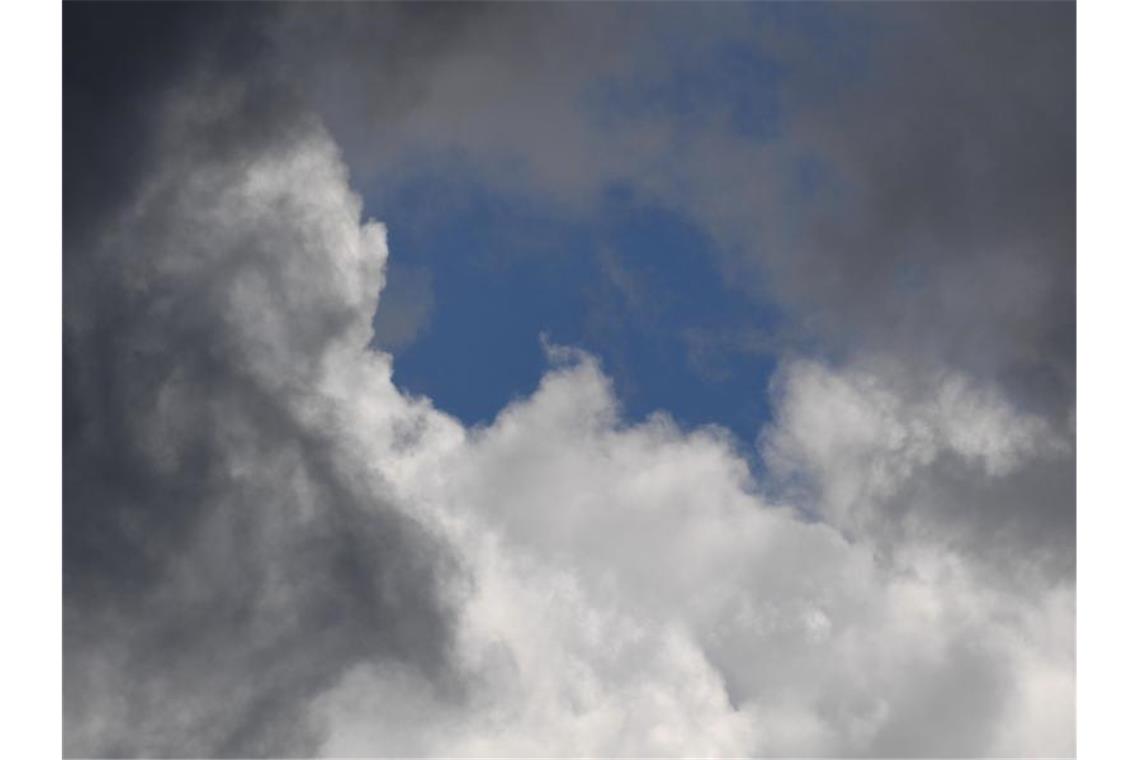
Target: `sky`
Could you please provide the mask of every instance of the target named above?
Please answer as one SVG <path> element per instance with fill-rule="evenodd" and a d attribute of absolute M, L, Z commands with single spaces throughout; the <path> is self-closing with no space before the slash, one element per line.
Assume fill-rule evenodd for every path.
<path fill-rule="evenodd" d="M 453 188 L 443 179 L 418 183 L 382 207 L 398 218 L 427 217 L 423 228 L 388 225 L 391 248 L 408 251 L 403 264 L 391 258 L 388 270 L 392 300 L 382 300 L 376 312 L 374 346 L 395 354 L 394 379 L 398 387 L 432 398 L 439 407 L 469 425 L 487 424 L 508 401 L 533 392 L 546 368 L 542 340 L 581 347 L 599 358 L 615 381 L 627 413 L 635 419 L 665 408 L 683 425 L 721 424 L 749 443 L 767 416 L 764 388 L 775 364 L 770 351 L 742 351 L 729 357 L 702 341 L 703 336 L 746 329 L 765 336 L 777 327 L 779 316 L 773 308 L 758 304 L 723 279 L 709 252 L 714 243 L 693 223 L 666 209 L 636 201 L 618 187 L 608 192 L 588 219 L 573 221 L 550 216 L 517 201 L 480 193 L 475 188 Z M 453 192 L 460 195 L 461 210 L 439 212 L 433 199 Z M 533 256 L 535 243 L 545 250 Z"/>
<path fill-rule="evenodd" d="M 66 756 L 1069 756 L 1075 751 L 1075 8 L 1069 3 L 715 4 L 71 4 L 64 5 L 63 493 L 64 749 Z"/>

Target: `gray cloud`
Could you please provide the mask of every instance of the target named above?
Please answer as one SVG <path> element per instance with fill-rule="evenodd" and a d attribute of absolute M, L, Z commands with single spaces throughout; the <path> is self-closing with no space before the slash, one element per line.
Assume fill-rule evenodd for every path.
<path fill-rule="evenodd" d="M 387 267 L 385 287 L 390 294 L 379 303 L 373 322 L 375 344 L 385 351 L 397 352 L 411 343 L 428 328 L 435 303 L 431 272 L 425 268 L 392 263 Z"/>
<path fill-rule="evenodd" d="M 357 662 L 395 660 L 432 682 L 444 679 L 453 618 L 445 590 L 458 569 L 447 548 L 422 524 L 397 507 L 360 455 L 346 449 L 337 424 L 317 408 L 310 389 L 338 342 L 364 350 L 386 250 L 379 228 L 358 229 L 359 203 L 350 193 L 335 148 L 318 126 L 292 112 L 287 123 L 260 129 L 266 94 L 215 78 L 206 69 L 173 81 L 139 111 L 148 150 L 90 218 L 82 173 L 104 156 L 88 156 L 86 143 L 69 152 L 67 182 L 76 182 L 65 220 L 64 640 L 65 752 L 69 755 L 231 756 L 311 754 L 320 745 L 321 727 L 307 719 L 306 704 Z"/>
<path fill-rule="evenodd" d="M 212 49 L 184 31 L 197 60 L 205 58 L 322 113 L 361 181 L 381 192 L 406 178 L 441 169 L 472 177 L 486 186 L 559 204 L 569 213 L 587 213 L 611 183 L 627 183 L 640 198 L 676 209 L 714 233 L 723 246 L 722 266 L 735 284 L 789 310 L 800 337 L 827 337 L 834 352 L 867 348 L 968 370 L 1009 385 L 1020 402 L 1066 415 L 1072 402 L 1074 345 L 1075 75 L 1074 7 L 1065 2 L 819 8 L 571 5 L 369 5 L 287 6 L 229 12 Z M 678 72 L 708 69 L 714 86 L 734 70 L 718 68 L 718 53 L 731 46 L 752 51 L 772 69 L 770 129 L 742 135 L 732 120 L 733 97 L 760 97 L 748 92 L 718 97 L 678 83 Z M 667 92 L 679 87 L 677 103 L 658 97 L 637 108 L 605 93 Z M 274 104 L 264 102 L 257 112 L 271 124 Z"/>
<path fill-rule="evenodd" d="M 1073 751 L 1071 7 L 971 5 L 842 9 L 875 34 L 838 92 L 826 84 L 845 57 L 824 57 L 812 16 L 774 14 L 756 29 L 741 6 L 234 6 L 65 9 L 64 637 L 65 750 L 68 755 L 538 754 L 554 746 L 575 754 L 1061 754 Z M 725 273 L 792 312 L 806 336 L 828 341 L 830 362 L 794 359 L 785 335 L 760 340 L 786 354 L 773 399 L 777 417 L 760 438 L 768 477 L 757 483 L 723 431 L 680 432 L 663 414 L 635 426 L 624 421 L 607 380 L 588 357 L 558 348 L 541 388 L 474 432 L 391 386 L 391 357 L 367 349 L 387 255 L 381 228 L 364 224 L 336 146 L 314 111 L 332 126 L 353 170 L 389 183 L 434 164 L 465 171 L 506 192 L 542 191 L 572 212 L 587 211 L 607 182 L 630 181 L 641 196 L 691 213 L 723 241 Z M 757 144 L 727 127 L 730 114 L 633 112 L 603 123 L 588 106 L 599 82 L 651 82 L 731 37 L 796 66 L 778 138 Z M 812 199 L 788 185 L 808 158 L 826 168 Z M 745 325 L 737 336 L 693 336 L 694 343 L 758 345 Z"/>
<path fill-rule="evenodd" d="M 1075 308 L 1075 40 L 1072 4 L 883 6 L 858 15 L 882 29 L 869 45 L 866 76 L 837 87 L 830 72 L 815 73 L 810 65 L 791 67 L 809 74 L 789 87 L 790 98 L 813 97 L 809 104 L 789 107 L 789 132 L 805 153 L 829 166 L 832 201 L 808 205 L 785 240 L 773 246 L 772 266 L 789 297 L 853 344 L 923 356 L 1006 382 L 1025 403 L 1048 403 L 1065 415 L 1072 404 Z"/>
<path fill-rule="evenodd" d="M 1075 576 L 1073 545 L 1075 491 L 1071 421 L 1053 423 L 1043 416 L 1024 413 L 997 385 L 981 383 L 961 373 L 915 374 L 906 364 L 868 357 L 838 369 L 803 360 L 785 362 L 773 387 L 777 423 L 763 432 L 762 445 L 771 485 L 788 498 L 813 506 L 827 523 L 889 552 L 892 544 L 937 536 L 939 541 L 993 573 L 992 581 L 1037 584 L 1042 576 L 1056 583 Z"/>
<path fill-rule="evenodd" d="M 774 300 L 794 313 L 803 332 L 831 337 L 839 349 L 858 345 L 946 362 L 1013 384 L 1034 403 L 1066 407 L 1072 397 L 1075 168 L 1075 50 L 1073 5 L 1064 3 L 855 6 L 827 9 L 673 6 L 477 6 L 464 11 L 406 12 L 401 8 L 348 7 L 321 14 L 297 7 L 269 27 L 280 54 L 274 65 L 289 72 L 329 120 L 355 169 L 378 177 L 380 188 L 435 165 L 474 172 L 480 181 L 506 192 L 534 193 L 579 212 L 589 209 L 610 182 L 629 183 L 642 198 L 670 205 L 717 234 L 725 248 L 724 268 L 766 300 Z M 705 68 L 718 75 L 716 53 L 730 45 L 752 50 L 775 71 L 773 126 L 758 139 L 740 134 L 729 117 L 735 103 L 689 88 L 676 103 L 650 100 L 644 108 L 606 106 L 602 93 L 666 90 L 683 70 Z"/>
<path fill-rule="evenodd" d="M 843 363 L 869 351 L 908 366 L 914 379 L 961 373 L 984 384 L 997 383 L 1017 407 L 1046 416 L 1057 429 L 1070 428 L 1075 396 L 1075 8 L 1065 3 L 846 6 L 830 9 L 669 6 L 484 7 L 446 20 L 356 9 L 307 27 L 305 76 L 344 82 L 338 96 L 320 102 L 349 147 L 350 162 L 385 185 L 440 164 L 508 194 L 540 195 L 570 214 L 587 214 L 612 182 L 629 184 L 638 198 L 676 209 L 714 234 L 727 281 L 786 312 L 780 334 L 745 324 L 733 335 L 690 329 L 684 332 L 691 360 L 710 372 L 736 354 L 761 350 L 780 355 L 806 345 Z M 677 109 L 665 101 L 608 110 L 599 104 L 599 93 L 668 90 L 681 70 L 715 67 L 717 52 L 732 44 L 755 52 L 779 71 L 774 126 L 758 139 L 735 128 L 729 103 L 690 88 Z M 1054 498 L 1014 497 L 1025 508 L 1009 511 L 944 505 L 948 519 L 977 524 L 981 534 L 1006 536 L 1020 549 L 1046 539 L 1072 565 L 1074 456 L 1056 462 Z M 341 40 L 343 24 L 365 39 L 401 38 L 395 47 L 380 44 L 399 64 L 365 46 L 329 49 L 320 40 Z M 313 20 L 301 9 L 293 23 Z"/>

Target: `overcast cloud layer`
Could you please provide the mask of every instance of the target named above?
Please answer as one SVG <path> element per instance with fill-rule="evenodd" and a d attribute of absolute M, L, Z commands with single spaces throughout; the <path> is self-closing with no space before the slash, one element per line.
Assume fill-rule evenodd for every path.
<path fill-rule="evenodd" d="M 828 23 L 851 21 L 874 29 L 872 52 L 855 57 L 870 74 L 829 92 L 842 50 L 815 48 L 820 18 L 773 12 L 756 27 L 749 6 L 461 7 L 65 8 L 64 742 L 68 756 L 550 755 L 1055 756 L 1074 752 L 1072 9 L 1066 5 L 837 8 Z M 367 219 L 349 176 L 379 181 L 446 161 L 510 192 L 542 192 L 574 214 L 615 178 L 691 214 L 721 240 L 724 273 L 794 315 L 769 390 L 773 419 L 748 442 L 715 427 L 682 430 L 667 413 L 629 420 L 600 363 L 574 347 L 546 344 L 549 368 L 538 388 L 473 429 L 392 384 L 393 358 L 370 346 L 389 253 L 383 224 Z M 692 59 L 735 35 L 793 70 L 780 135 L 743 138 L 733 116 L 694 106 L 682 120 L 651 104 L 599 117 L 572 104 L 593 81 L 620 87 L 662 75 L 677 45 Z M 806 154 L 830 167 L 836 202 L 788 204 L 784 180 Z M 877 122 L 843 120 L 845 99 L 856 100 Z"/>

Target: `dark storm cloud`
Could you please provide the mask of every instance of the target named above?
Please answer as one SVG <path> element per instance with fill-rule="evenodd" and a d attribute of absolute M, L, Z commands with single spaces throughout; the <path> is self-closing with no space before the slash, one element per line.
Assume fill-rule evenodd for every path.
<path fill-rule="evenodd" d="M 238 185 L 247 167 L 306 149 L 310 127 L 285 88 L 248 66 L 260 43 L 261 15 L 250 8 L 217 5 L 68 5 L 65 9 L 64 500 L 64 594 L 65 750 L 68 755 L 240 756 L 312 754 L 320 741 L 320 727 L 307 721 L 304 706 L 354 664 L 394 659 L 435 679 L 443 678 L 452 622 L 443 587 L 456 568 L 438 539 L 385 501 L 358 458 L 339 450 L 334 427 L 300 419 L 281 383 L 312 370 L 313 358 L 354 320 L 353 305 L 330 301 L 298 304 L 275 272 L 312 233 L 270 213 L 263 219 L 196 216 L 216 195 Z M 285 343 L 243 342 L 232 321 L 229 286 L 244 273 L 260 273 L 291 326 Z M 316 200 L 292 197 L 286 187 L 267 199 L 283 208 Z M 250 364 L 263 350 L 270 366 L 295 365 L 274 377 Z M 304 190 L 315 195 L 331 190 L 316 183 Z"/>
<path fill-rule="evenodd" d="M 147 165 L 156 159 L 153 146 L 157 114 L 154 107 L 173 85 L 209 71 L 214 75 L 254 71 L 253 63 L 264 46 L 260 30 L 267 18 L 245 6 L 175 2 L 156 4 L 114 2 L 106 3 L 70 3 L 65 6 L 63 30 L 64 198 L 69 242 L 98 224 L 123 201 Z"/>

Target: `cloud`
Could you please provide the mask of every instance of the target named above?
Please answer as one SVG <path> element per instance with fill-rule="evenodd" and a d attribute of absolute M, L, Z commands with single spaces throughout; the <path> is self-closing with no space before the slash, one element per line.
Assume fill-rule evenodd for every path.
<path fill-rule="evenodd" d="M 350 356 L 363 361 L 387 248 L 380 225 L 358 226 L 360 208 L 331 140 L 314 124 L 218 152 L 217 139 L 251 104 L 240 87 L 171 96 L 158 142 L 161 158 L 141 174 L 137 189 L 117 215 L 105 220 L 95 245 L 68 259 L 67 283 L 65 408 L 69 409 L 64 456 L 65 745 L 68 755 L 307 755 L 319 736 L 305 719 L 308 702 L 356 662 L 394 659 L 430 678 L 444 678 L 453 615 L 443 590 L 456 565 L 447 547 L 413 516 L 399 509 L 363 454 L 345 447 L 320 386 Z"/>
<path fill-rule="evenodd" d="M 487 6 L 422 8 L 402 5 L 234 6 L 207 11 L 69 12 L 92 36 L 73 35 L 78 86 L 68 90 L 76 160 L 112 156 L 75 176 L 68 193 L 85 193 L 77 212 L 92 206 L 147 154 L 146 106 L 160 82 L 205 69 L 219 70 L 262 94 L 242 129 L 274 129 L 299 108 L 320 113 L 374 201 L 425 175 L 463 176 L 485 190 L 546 204 L 575 219 L 592 214 L 612 186 L 682 215 L 716 239 L 714 250 L 728 283 L 784 310 L 791 336 L 775 336 L 776 344 L 822 339 L 833 355 L 871 350 L 915 363 L 944 364 L 1002 385 L 1018 404 L 1060 420 L 1072 409 L 1075 381 L 1075 21 L 1072 3 L 996 4 L 834 8 L 662 5 Z M 107 106 L 132 117 L 92 130 L 85 109 L 101 107 L 110 77 L 127 79 L 132 96 Z M 101 82 L 97 38 L 155 39 L 153 47 L 122 46 Z M 737 111 L 773 124 L 743 133 L 733 125 Z M 712 339 L 725 350 L 741 341 Z"/>
<path fill-rule="evenodd" d="M 657 6 L 480 7 L 461 14 L 353 6 L 322 12 L 296 6 L 266 22 L 267 60 L 254 71 L 289 71 L 303 98 L 325 115 L 355 168 L 378 196 L 405 180 L 441 171 L 475 177 L 483 188 L 551 204 L 573 218 L 591 214 L 614 185 L 631 189 L 633 197 L 675 210 L 715 237 L 726 281 L 786 310 L 798 338 L 824 338 L 835 353 L 874 349 L 919 362 L 943 362 L 1005 385 L 1021 403 L 1063 417 L 1073 403 L 1075 343 L 1075 21 L 1072 3 L 821 8 Z M 741 133 L 735 113 L 763 123 Z"/>
<path fill-rule="evenodd" d="M 964 321 L 925 320 L 916 336 L 996 324 L 993 351 L 914 356 L 909 339 L 825 361 L 787 355 L 773 391 L 774 421 L 760 436 L 764 467 L 753 473 L 739 441 L 714 426 L 685 432 L 665 414 L 628 420 L 598 362 L 580 351 L 550 346 L 551 367 L 534 393 L 508 406 L 489 425 L 470 429 L 392 386 L 392 357 L 369 348 L 387 255 L 382 226 L 365 222 L 335 142 L 282 76 L 225 56 L 225 42 L 201 43 L 186 29 L 167 33 L 200 54 L 161 87 L 133 84 L 91 105 L 67 137 L 64 295 L 64 728 L 67 755 L 246 756 L 390 754 L 1055 755 L 1073 752 L 1072 428 L 1066 403 L 1038 404 L 1005 374 L 1009 338 L 1024 318 L 1028 345 L 1066 366 L 1033 326 L 1052 283 Z M 991 270 L 978 252 L 935 268 L 933 282 L 961 285 L 971 272 L 1063 274 L 1066 251 L 1005 259 Z M 422 35 L 394 36 L 411 49 L 472 51 L 484 10 Z M 448 103 L 469 79 L 444 55 L 451 87 L 421 89 L 414 77 L 393 95 L 393 120 L 430 94 Z M 112 127 L 133 96 L 143 104 L 121 116 L 123 133 L 146 137 L 103 195 L 94 182 L 71 182 L 128 155 Z M 234 40 L 276 34 L 258 13 L 222 12 Z M 851 283 L 835 246 L 819 244 L 804 259 Z M 69 103 L 83 90 L 84 74 L 69 66 Z M 865 177 L 892 176 L 883 151 Z M 797 268 L 788 281 L 832 293 Z M 486 78 L 515 86 L 495 59 Z M 535 172 L 569 182 L 553 159 Z M 496 39 L 515 40 L 519 27 L 506 24 Z M 873 278 L 852 304 L 875 297 Z M 851 316 L 859 330 L 880 318 Z M 624 27 L 600 25 L 600 40 Z M 458 99 L 476 113 L 480 98 Z"/>
<path fill-rule="evenodd" d="M 917 372 L 900 362 L 869 356 L 838 370 L 810 360 L 788 360 L 774 384 L 778 423 L 763 433 L 761 443 L 772 481 L 819 510 L 818 516 L 853 536 L 882 543 L 934 533 L 951 547 L 1001 567 L 1007 575 L 1018 569 L 1071 578 L 1074 571 L 1075 491 L 1072 418 L 1055 424 L 1043 416 L 1019 410 L 999 388 L 952 370 Z"/>
<path fill-rule="evenodd" d="M 812 61 L 812 48 L 789 46 L 787 129 L 790 153 L 798 151 L 814 170 L 804 192 L 809 200 L 795 205 L 759 255 L 793 307 L 849 348 L 886 351 L 915 360 L 941 362 L 1003 384 L 1021 404 L 1064 417 L 1072 406 L 1075 338 L 1075 24 L 1073 4 L 997 6 L 944 5 L 933 8 L 883 6 L 848 17 L 866 31 L 859 75 L 842 77 L 843 62 L 821 57 Z M 771 216 L 748 195 L 738 211 Z"/>
<path fill-rule="evenodd" d="M 541 752 L 598 755 L 895 755 L 1072 752 L 1072 581 L 1033 575 L 1031 591 L 995 580 L 980 557 L 929 530 L 896 537 L 884 553 L 879 532 L 850 537 L 827 522 L 805 520 L 804 505 L 770 501 L 727 434 L 714 428 L 683 433 L 664 414 L 633 425 L 623 420 L 607 379 L 592 358 L 562 354 L 535 394 L 506 408 L 490 426 L 448 438 L 391 479 L 398 493 L 444 517 L 471 573 L 471 594 L 462 600 L 456 659 L 471 695 L 461 708 L 446 706 L 423 689 L 412 690 L 416 714 L 430 717 L 414 731 L 401 719 L 405 681 L 386 667 L 362 666 L 319 700 L 317 709 L 329 723 L 328 754 L 532 755 Z M 1051 451 L 1016 447 L 1020 430 L 1038 421 L 1014 416 L 1007 443 L 987 437 L 989 407 L 966 416 L 955 406 L 948 446 L 969 459 L 975 479 L 1003 477 Z M 850 400 L 838 382 L 820 391 L 804 368 L 788 382 L 803 385 L 824 414 Z M 897 435 L 873 430 L 864 437 L 864 452 L 886 458 L 897 451 Z M 843 479 L 839 467 L 816 474 L 805 456 L 804 477 Z M 921 528 L 935 525 L 918 508 L 905 516 Z"/>
<path fill-rule="evenodd" d="M 596 362 L 582 353 L 552 348 L 555 364 L 533 395 L 509 406 L 486 428 L 470 430 L 392 387 L 390 357 L 369 351 L 370 321 L 386 255 L 381 227 L 358 224 L 360 209 L 330 138 L 315 125 L 211 159 L 197 148 L 215 120 L 228 121 L 247 106 L 240 89 L 172 100 L 163 156 L 89 256 L 100 279 L 71 285 L 101 293 L 68 313 L 69 396 L 77 415 L 65 455 L 67 753 L 72 754 L 531 754 L 550 747 L 576 754 L 985 753 L 1009 739 L 1019 751 L 1069 752 L 1072 740 L 1055 702 L 1071 693 L 1071 583 L 1038 579 L 1031 595 L 991 583 L 970 555 L 920 530 L 894 538 L 890 556 L 877 552 L 877 533 L 847 535 L 827 521 L 841 507 L 872 509 L 943 451 L 959 458 L 978 482 L 1001 480 L 1056 452 L 1038 419 L 1016 411 L 993 389 L 977 390 L 953 376 L 913 402 L 867 371 L 832 374 L 818 365 L 791 364 L 775 431 L 785 470 L 797 470 L 825 496 L 818 505 L 770 502 L 729 435 L 713 427 L 684 433 L 664 415 L 629 424 Z M 849 493 L 849 465 L 872 474 L 854 506 L 834 495 Z M 922 508 L 905 513 L 920 528 L 931 523 Z"/>
<path fill-rule="evenodd" d="M 384 350 L 395 353 L 411 343 L 428 328 L 435 301 L 430 270 L 422 267 L 413 267 L 390 264 L 386 270 L 386 298 L 380 302 L 373 320 L 374 340 L 377 346 Z"/>

